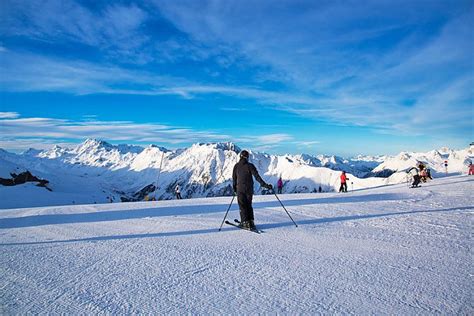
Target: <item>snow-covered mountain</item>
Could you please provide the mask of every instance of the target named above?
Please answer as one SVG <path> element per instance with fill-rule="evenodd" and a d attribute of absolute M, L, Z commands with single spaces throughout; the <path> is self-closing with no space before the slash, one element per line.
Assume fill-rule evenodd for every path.
<path fill-rule="evenodd" d="M 431 169 L 433 174 L 437 176 L 448 174 L 457 174 L 467 172 L 467 167 L 472 162 L 474 162 L 474 148 L 469 148 L 457 151 L 447 148 L 442 148 L 438 150 L 433 150 L 425 153 L 403 152 L 394 157 L 389 157 L 376 167 L 373 169 L 373 173 L 382 173 L 387 171 L 394 172 L 404 171 L 405 170 L 416 165 L 420 162 L 424 163 L 427 167 Z"/>
<path fill-rule="evenodd" d="M 0 178 L 7 179 L 15 175 L 24 180 L 26 170 L 42 182 L 50 191 L 34 185 L 26 174 L 26 183 L 16 186 L 0 186 L 0 193 L 18 197 L 14 205 L 0 201 L 0 208 L 11 207 L 129 201 L 137 201 L 149 199 L 173 199 L 175 185 L 180 185 L 183 197 L 190 198 L 232 195 L 231 179 L 233 166 L 238 160 L 239 147 L 232 143 L 200 143 L 184 149 L 171 150 L 153 145 L 146 147 L 123 145 L 112 145 L 104 141 L 89 139 L 73 148 L 63 148 L 58 146 L 42 151 L 31 149 L 22 154 L 14 154 L 0 149 Z M 251 159 L 266 182 L 275 184 L 280 176 L 284 181 L 284 193 L 315 192 L 320 187 L 324 192 L 338 190 L 340 170 L 348 171 L 350 182 L 349 189 L 358 189 L 402 182 L 406 181 L 405 169 L 416 165 L 416 161 L 423 161 L 432 169 L 435 176 L 441 176 L 444 171 L 444 161 L 449 160 L 448 173 L 464 173 L 473 156 L 473 149 L 456 150 L 444 149 L 424 153 L 402 153 L 394 157 L 379 156 L 375 157 L 359 156 L 349 159 L 335 156 L 288 155 L 279 156 L 256 152 L 251 152 Z M 265 193 L 256 182 L 254 191 L 258 194 Z M 7 183 L 18 181 L 13 177 Z M 379 177 L 366 177 L 373 174 Z"/>

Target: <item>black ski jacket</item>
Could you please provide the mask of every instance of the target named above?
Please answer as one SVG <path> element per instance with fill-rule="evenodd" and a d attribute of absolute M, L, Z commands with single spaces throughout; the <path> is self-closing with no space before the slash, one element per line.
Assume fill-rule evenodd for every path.
<path fill-rule="evenodd" d="M 256 167 L 245 158 L 241 158 L 239 162 L 234 166 L 233 171 L 233 186 L 234 192 L 241 193 L 250 194 L 254 194 L 253 187 L 253 177 L 263 186 L 267 186 L 267 185 L 258 173 Z"/>

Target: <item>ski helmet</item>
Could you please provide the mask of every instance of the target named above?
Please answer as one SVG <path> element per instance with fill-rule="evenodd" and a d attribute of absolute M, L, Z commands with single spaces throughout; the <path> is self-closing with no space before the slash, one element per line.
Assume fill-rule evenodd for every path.
<path fill-rule="evenodd" d="M 240 157 L 242 158 L 246 158 L 247 160 L 249 157 L 249 152 L 246 150 L 242 150 L 240 153 Z"/>

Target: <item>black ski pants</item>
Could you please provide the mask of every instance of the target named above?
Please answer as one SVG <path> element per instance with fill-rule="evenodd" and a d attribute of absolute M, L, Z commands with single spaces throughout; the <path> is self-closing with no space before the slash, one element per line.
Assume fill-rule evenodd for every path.
<path fill-rule="evenodd" d="M 415 175 L 413 176 L 414 182 L 413 180 L 412 186 L 418 186 L 421 180 L 421 177 L 419 175 Z"/>
<path fill-rule="evenodd" d="M 339 190 L 339 192 L 347 192 L 347 184 L 345 181 L 343 184 L 342 182 Z"/>
<path fill-rule="evenodd" d="M 240 212 L 241 222 L 252 220 L 254 220 L 254 214 L 252 204 L 253 194 L 251 194 L 243 192 L 237 192 L 237 199 L 239 206 Z"/>

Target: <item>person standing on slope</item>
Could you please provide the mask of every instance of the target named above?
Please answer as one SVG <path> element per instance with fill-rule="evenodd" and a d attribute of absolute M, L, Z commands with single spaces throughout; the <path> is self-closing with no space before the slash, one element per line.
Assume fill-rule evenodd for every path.
<path fill-rule="evenodd" d="M 418 187 L 420 182 L 421 182 L 421 176 L 420 176 L 418 168 L 414 167 L 413 167 L 406 171 L 411 174 L 412 169 L 413 171 L 414 169 L 416 173 L 417 174 L 413 175 L 413 182 L 411 188 L 413 188 Z"/>
<path fill-rule="evenodd" d="M 240 159 L 233 169 L 233 189 L 236 195 L 239 206 L 241 219 L 240 226 L 245 229 L 254 230 L 256 229 L 254 222 L 254 216 L 252 204 L 253 194 L 254 194 L 253 187 L 254 186 L 253 177 L 259 182 L 261 186 L 270 190 L 273 188 L 272 185 L 265 183 L 258 173 L 256 168 L 253 164 L 249 162 L 249 151 L 243 150 L 240 154 Z"/>
<path fill-rule="evenodd" d="M 281 194 L 282 193 L 283 183 L 282 178 L 280 177 L 277 182 L 277 188 L 278 194 Z"/>
<path fill-rule="evenodd" d="M 176 198 L 178 199 L 182 199 L 179 185 L 176 185 L 175 190 Z"/>
<path fill-rule="evenodd" d="M 350 179 L 346 177 L 346 175 L 345 171 L 342 171 L 342 173 L 340 177 L 341 185 L 339 191 L 340 192 L 347 192 L 347 180 L 349 180 Z"/>

